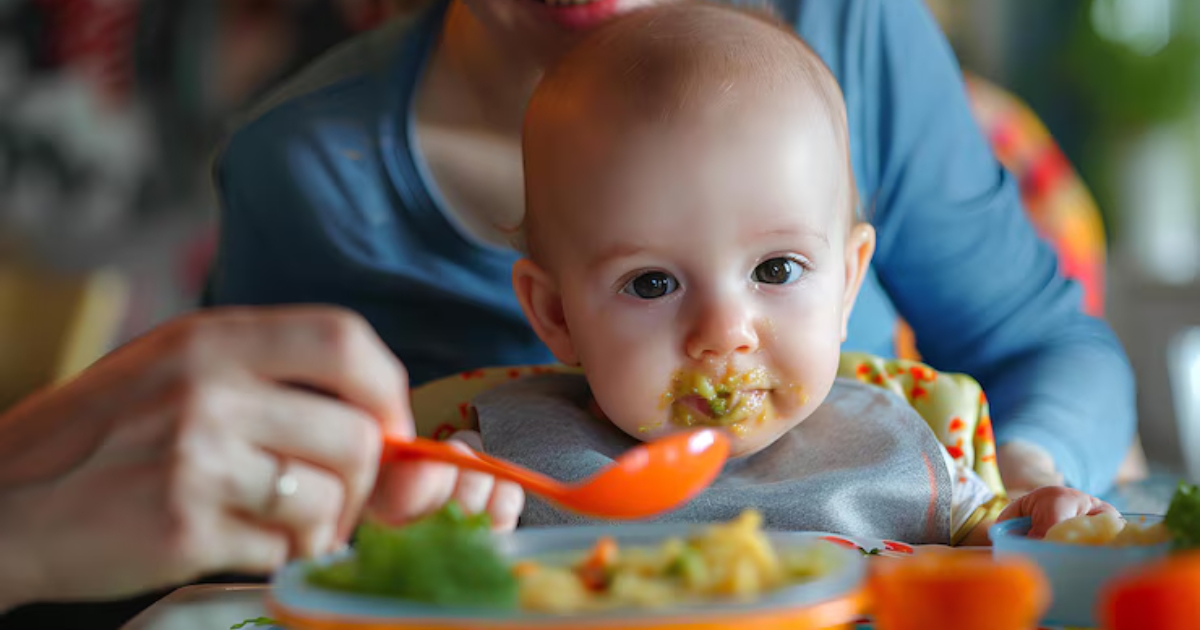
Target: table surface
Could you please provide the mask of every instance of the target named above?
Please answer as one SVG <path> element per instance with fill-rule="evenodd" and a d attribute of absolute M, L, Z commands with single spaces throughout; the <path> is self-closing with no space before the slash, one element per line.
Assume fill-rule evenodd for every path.
<path fill-rule="evenodd" d="M 262 598 L 268 588 L 263 585 L 201 585 L 182 588 L 161 599 L 127 624 L 122 630 L 225 630 L 244 620 L 266 616 Z M 1127 513 L 1161 514 L 1165 512 L 1177 483 L 1177 477 L 1166 475 L 1156 475 L 1147 480 L 1119 488 L 1104 498 L 1121 511 Z"/>

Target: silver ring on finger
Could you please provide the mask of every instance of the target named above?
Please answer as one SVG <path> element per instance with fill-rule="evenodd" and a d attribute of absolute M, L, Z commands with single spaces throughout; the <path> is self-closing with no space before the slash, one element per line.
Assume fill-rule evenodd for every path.
<path fill-rule="evenodd" d="M 282 501 L 297 494 L 299 487 L 298 477 L 290 469 L 289 460 L 280 459 L 275 471 L 266 505 L 264 507 L 264 514 L 268 517 L 274 516 L 277 512 Z"/>

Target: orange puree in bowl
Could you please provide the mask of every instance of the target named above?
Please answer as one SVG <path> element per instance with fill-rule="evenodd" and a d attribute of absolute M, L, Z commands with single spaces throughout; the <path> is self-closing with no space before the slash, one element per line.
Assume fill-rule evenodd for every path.
<path fill-rule="evenodd" d="M 1193 551 L 1174 556 L 1148 565 L 1140 570 L 1115 580 L 1101 594 L 1098 614 L 1103 630 L 1194 630 L 1200 622 L 1200 552 Z"/>
<path fill-rule="evenodd" d="M 1029 630 L 1034 627 L 1050 603 L 1050 591 L 1046 579 L 1035 565 L 1022 559 L 995 560 L 989 555 L 952 550 L 923 553 L 909 558 L 876 564 L 869 583 L 877 630 Z"/>

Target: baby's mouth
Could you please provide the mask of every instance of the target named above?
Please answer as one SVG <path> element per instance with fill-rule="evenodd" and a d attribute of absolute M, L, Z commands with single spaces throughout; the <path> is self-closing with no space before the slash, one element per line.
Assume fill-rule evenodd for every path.
<path fill-rule="evenodd" d="M 767 405 L 768 397 L 773 385 L 765 369 L 756 368 L 746 372 L 727 370 L 724 376 L 717 378 L 696 372 L 677 374 L 672 381 L 672 388 L 663 396 L 663 401 L 671 406 L 671 419 L 674 424 L 688 427 L 697 425 L 731 427 L 744 427 L 747 421 L 763 418 Z"/>
<path fill-rule="evenodd" d="M 716 394 L 710 399 L 693 393 L 677 400 L 677 404 L 684 408 L 684 415 L 692 417 L 692 424 L 702 424 L 720 426 L 728 426 L 747 420 L 750 416 L 761 412 L 768 390 L 758 389 L 736 390 L 731 392 Z"/>

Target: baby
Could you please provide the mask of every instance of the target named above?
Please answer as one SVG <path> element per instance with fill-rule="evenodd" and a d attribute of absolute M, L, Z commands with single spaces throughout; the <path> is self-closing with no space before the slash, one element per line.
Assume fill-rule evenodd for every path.
<path fill-rule="evenodd" d="M 584 375 L 554 375 L 523 379 L 488 391 L 473 402 L 485 450 L 565 480 L 588 476 L 635 443 L 694 426 L 722 426 L 732 437 L 734 458 L 711 489 L 665 519 L 697 521 L 726 520 L 745 508 L 757 507 L 774 528 L 820 530 L 925 543 L 986 543 L 986 529 L 1006 502 L 971 470 L 955 466 L 945 447 L 906 401 L 878 387 L 836 377 L 848 319 L 875 247 L 874 228 L 859 218 L 844 105 L 837 81 L 809 47 L 767 16 L 705 3 L 679 3 L 640 11 L 590 34 L 545 76 L 529 105 L 524 135 L 527 210 L 522 243 L 528 256 L 514 266 L 515 292 L 534 330 L 564 365 L 580 367 Z M 1012 504 L 1002 516 L 1035 515 L 1035 534 L 1065 518 L 1112 508 L 1074 490 L 1048 487 Z M 536 525 L 575 523 L 582 519 L 531 498 L 522 522 Z"/>

